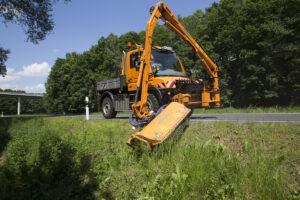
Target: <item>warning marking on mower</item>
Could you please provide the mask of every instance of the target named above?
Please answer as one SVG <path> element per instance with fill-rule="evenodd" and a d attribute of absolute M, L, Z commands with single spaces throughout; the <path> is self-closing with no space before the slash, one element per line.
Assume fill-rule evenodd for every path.
<path fill-rule="evenodd" d="M 163 121 L 164 121 L 164 119 L 169 115 L 167 114 L 166 113 L 162 119 L 158 121 L 158 125 L 159 124 Z"/>

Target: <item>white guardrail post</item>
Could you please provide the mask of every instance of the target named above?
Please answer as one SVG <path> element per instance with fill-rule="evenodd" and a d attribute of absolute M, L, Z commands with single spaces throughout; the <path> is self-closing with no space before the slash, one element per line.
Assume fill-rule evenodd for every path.
<path fill-rule="evenodd" d="M 89 104 L 89 99 L 86 95 L 85 99 L 86 107 L 86 120 L 89 120 L 89 109 L 88 102 Z"/>

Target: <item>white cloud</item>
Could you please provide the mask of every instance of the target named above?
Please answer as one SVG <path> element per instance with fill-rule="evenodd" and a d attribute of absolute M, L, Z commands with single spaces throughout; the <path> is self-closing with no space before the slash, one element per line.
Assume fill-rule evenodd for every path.
<path fill-rule="evenodd" d="M 24 89 L 26 92 L 37 93 L 43 93 L 45 92 L 45 88 L 44 84 L 40 83 L 40 84 L 33 86 L 25 86 Z"/>
<path fill-rule="evenodd" d="M 23 70 L 19 72 L 17 72 L 18 75 L 28 77 L 47 77 L 49 73 L 51 68 L 49 64 L 46 62 L 42 62 L 44 63 L 34 63 L 30 65 L 26 66 L 23 66 Z"/>
<path fill-rule="evenodd" d="M 51 51 L 55 54 L 59 53 L 61 51 L 58 49 L 54 49 Z"/>
<path fill-rule="evenodd" d="M 12 68 L 7 68 L 7 74 L 14 73 L 14 69 Z"/>
<path fill-rule="evenodd" d="M 14 69 L 10 68 L 7 68 L 7 75 L 4 77 L 1 76 L 0 81 L 0 83 L 7 83 L 17 81 L 19 80 L 19 76 L 14 73 Z"/>
<path fill-rule="evenodd" d="M 19 84 L 20 78 L 16 73 L 15 73 L 13 68 L 7 68 L 7 75 L 4 77 L 0 76 L 0 88 L 3 89 L 17 89 Z"/>
<path fill-rule="evenodd" d="M 27 92 L 36 93 L 41 93 L 45 92 L 45 88 L 44 84 L 41 83 L 36 85 L 31 85 L 34 84 L 38 81 L 38 83 L 43 81 L 48 75 L 50 71 L 50 66 L 47 62 L 46 62 L 39 63 L 34 63 L 25 67 L 24 65 L 22 71 L 15 71 L 15 69 L 11 68 L 7 68 L 7 75 L 4 77 L 0 76 L 0 88 L 3 89 L 24 90 Z M 33 81 L 31 77 L 35 78 Z M 35 83 L 32 83 L 32 81 L 35 82 Z"/>
<path fill-rule="evenodd" d="M 0 81 L 0 88 L 2 89 L 6 89 L 19 90 L 18 88 L 19 84 L 17 83 L 1 83 Z"/>

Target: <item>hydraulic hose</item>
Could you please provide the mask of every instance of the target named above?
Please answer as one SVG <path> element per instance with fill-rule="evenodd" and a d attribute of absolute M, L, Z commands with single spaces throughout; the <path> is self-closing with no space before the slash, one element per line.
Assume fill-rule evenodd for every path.
<path fill-rule="evenodd" d="M 158 111 L 153 113 L 152 115 L 147 118 L 142 120 L 137 120 L 135 123 L 133 119 L 134 115 L 132 111 L 129 117 L 129 120 L 130 124 L 134 126 L 135 127 L 140 127 L 144 126 L 149 123 L 168 105 L 166 103 L 165 105 L 161 106 Z"/>

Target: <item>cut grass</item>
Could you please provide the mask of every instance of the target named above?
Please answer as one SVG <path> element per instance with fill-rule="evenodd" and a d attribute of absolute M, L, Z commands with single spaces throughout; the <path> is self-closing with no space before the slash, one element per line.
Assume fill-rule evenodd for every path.
<path fill-rule="evenodd" d="M 52 199 L 54 194 L 59 199 L 226 199 L 300 199 L 300 182 L 300 129 L 298 125 L 267 123 L 262 124 L 254 123 L 244 124 L 224 122 L 210 123 L 193 122 L 179 140 L 165 144 L 155 152 L 140 152 L 134 151 L 125 144 L 130 135 L 134 133 L 127 121 L 113 120 L 100 120 L 86 121 L 81 119 L 67 118 L 51 118 L 39 119 L 0 119 L 1 130 L 9 139 L 6 143 L 5 158 L 0 165 L 0 199 Z"/>

